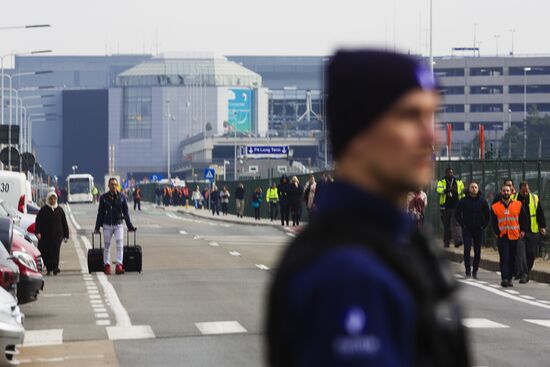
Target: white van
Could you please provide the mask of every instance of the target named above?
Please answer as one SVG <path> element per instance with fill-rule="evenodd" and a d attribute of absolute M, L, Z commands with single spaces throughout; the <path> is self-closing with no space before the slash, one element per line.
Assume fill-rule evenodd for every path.
<path fill-rule="evenodd" d="M 33 199 L 27 196 L 29 192 L 25 173 L 8 171 L 0 171 L 0 199 L 2 199 L 12 207 L 23 213 L 27 213 L 26 202 Z"/>

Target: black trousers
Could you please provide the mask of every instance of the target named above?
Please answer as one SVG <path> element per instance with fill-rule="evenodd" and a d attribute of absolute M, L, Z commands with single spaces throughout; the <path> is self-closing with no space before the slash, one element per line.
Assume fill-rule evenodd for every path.
<path fill-rule="evenodd" d="M 255 207 L 254 210 L 254 216 L 256 220 L 259 220 L 260 218 L 260 207 Z"/>
<path fill-rule="evenodd" d="M 472 271 L 473 270 L 473 274 L 478 272 L 481 254 L 481 246 L 483 230 L 481 228 L 475 229 L 470 229 L 466 227 L 462 227 L 462 234 L 464 246 L 464 259 L 465 273 L 470 276 Z M 471 264 L 471 252 L 472 244 L 474 250 L 473 269 L 472 269 Z"/>
<path fill-rule="evenodd" d="M 228 203 L 224 203 L 226 202 L 222 203 L 222 211 L 223 215 L 227 215 L 228 213 Z"/>
<path fill-rule="evenodd" d="M 529 273 L 532 270 L 535 260 L 539 252 L 540 242 L 538 233 L 526 233 L 524 238 L 526 249 L 526 253 L 527 269 Z"/>
<path fill-rule="evenodd" d="M 280 203 L 281 220 L 281 224 L 284 226 L 286 222 L 287 227 L 289 225 L 290 213 L 290 205 L 287 203 Z"/>
<path fill-rule="evenodd" d="M 441 213 L 444 230 L 443 242 L 445 246 L 449 245 L 452 239 L 455 245 L 459 245 L 462 244 L 461 228 L 457 221 L 455 217 L 455 208 L 444 208 Z"/>
<path fill-rule="evenodd" d="M 134 200 L 134 210 L 136 210 L 136 205 L 141 212 L 141 199 L 137 199 L 139 200 Z"/>
<path fill-rule="evenodd" d="M 501 279 L 511 281 L 513 277 L 513 275 L 517 250 L 517 240 L 511 240 L 506 236 L 504 237 L 499 237 L 497 241 L 500 260 L 499 265 L 500 265 Z"/>
<path fill-rule="evenodd" d="M 278 215 L 278 203 L 276 202 L 270 202 L 269 205 L 270 214 L 270 218 L 272 221 L 276 219 Z"/>
<path fill-rule="evenodd" d="M 220 203 L 213 201 L 212 200 L 210 204 L 213 216 L 215 214 L 219 215 L 220 211 L 219 204 Z"/>
<path fill-rule="evenodd" d="M 39 241 L 38 248 L 40 250 L 45 267 L 49 271 L 54 271 L 58 269 L 59 265 L 60 251 L 62 240 L 51 240 L 47 242 L 43 241 Z"/>

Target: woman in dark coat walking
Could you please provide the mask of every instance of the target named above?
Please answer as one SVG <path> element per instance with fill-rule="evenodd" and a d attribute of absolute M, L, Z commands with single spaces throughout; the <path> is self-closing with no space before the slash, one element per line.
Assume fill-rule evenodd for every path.
<path fill-rule="evenodd" d="M 292 176 L 291 182 L 288 195 L 289 197 L 290 210 L 292 219 L 293 226 L 299 226 L 302 214 L 302 209 L 304 190 L 303 186 L 299 182 L 298 178 L 296 176 Z"/>
<path fill-rule="evenodd" d="M 35 230 L 36 235 L 39 240 L 38 247 L 42 255 L 47 271 L 47 275 L 53 274 L 56 275 L 60 272 L 59 267 L 60 248 L 63 240 L 67 242 L 69 235 L 69 231 L 65 213 L 63 209 L 58 206 L 56 192 L 50 192 L 47 196 L 45 204 L 40 210 L 36 217 Z"/>

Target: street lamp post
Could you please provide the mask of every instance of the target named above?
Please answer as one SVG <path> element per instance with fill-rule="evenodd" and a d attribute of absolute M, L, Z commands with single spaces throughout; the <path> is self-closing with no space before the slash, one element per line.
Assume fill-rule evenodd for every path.
<path fill-rule="evenodd" d="M 170 135 L 171 121 L 174 120 L 173 116 L 171 115 L 170 108 L 170 100 L 166 100 L 165 102 L 167 105 L 167 112 L 166 117 L 168 122 L 167 123 L 167 174 L 168 180 L 171 180 L 171 171 L 170 167 L 171 163 L 171 137 Z"/>
<path fill-rule="evenodd" d="M 527 82 L 526 75 L 527 77 L 527 72 L 531 71 L 531 67 L 524 67 L 524 114 L 523 135 L 523 140 L 524 144 L 523 149 L 523 159 L 526 159 L 527 143 Z"/>

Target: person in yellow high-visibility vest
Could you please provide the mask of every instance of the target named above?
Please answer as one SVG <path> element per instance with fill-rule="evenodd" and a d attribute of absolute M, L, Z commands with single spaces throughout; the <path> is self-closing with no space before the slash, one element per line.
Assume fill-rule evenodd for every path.
<path fill-rule="evenodd" d="M 436 190 L 440 197 L 439 201 L 444 231 L 443 241 L 444 243 L 444 247 L 449 247 L 451 239 L 452 238 L 456 247 L 460 247 L 463 243 L 461 229 L 455 217 L 455 211 L 459 200 L 465 197 L 464 188 L 464 183 L 459 179 L 455 177 L 452 168 L 448 167 L 445 172 L 445 177 L 438 181 Z"/>
<path fill-rule="evenodd" d="M 266 200 L 269 205 L 270 217 L 271 221 L 273 221 L 277 219 L 277 214 L 278 216 L 277 210 L 279 203 L 279 198 L 277 186 L 275 182 L 273 182 L 266 192 Z"/>
<path fill-rule="evenodd" d="M 520 182 L 520 191 L 515 195 L 514 199 L 520 201 L 529 219 L 529 225 L 522 243 L 518 243 L 518 249 L 516 265 L 516 274 L 520 279 L 520 283 L 527 283 L 529 280 L 529 274 L 533 267 L 535 258 L 537 257 L 540 242 L 539 235 L 546 236 L 546 225 L 544 212 L 538 196 L 530 192 L 528 181 Z"/>

